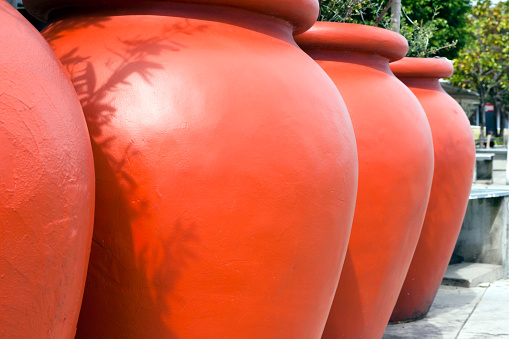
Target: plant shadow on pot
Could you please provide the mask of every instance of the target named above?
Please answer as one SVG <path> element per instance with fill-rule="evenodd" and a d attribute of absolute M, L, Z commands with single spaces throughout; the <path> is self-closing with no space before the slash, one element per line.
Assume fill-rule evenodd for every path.
<path fill-rule="evenodd" d="M 172 225 L 163 225 L 159 216 L 158 205 L 162 197 L 145 186 L 137 172 L 136 161 L 143 162 L 143 156 L 133 140 L 128 144 L 117 139 L 111 125 L 118 113 L 114 103 L 116 93 L 130 87 L 133 76 L 141 77 L 145 83 L 151 85 L 152 71 L 165 69 L 162 64 L 151 61 L 151 57 L 167 51 L 177 52 L 186 47 L 172 40 L 176 34 L 191 34 L 197 30 L 204 30 L 203 26 L 192 26 L 184 19 L 180 24 L 165 28 L 166 35 L 155 33 L 150 37 L 120 40 L 123 50 L 113 49 L 108 57 L 110 77 L 102 80 L 90 55 L 79 47 L 71 47 L 66 51 L 62 51 L 67 46 L 57 44 L 58 40 L 78 30 L 89 27 L 104 28 L 103 24 L 111 19 L 90 17 L 60 21 L 49 26 L 43 34 L 57 52 L 64 67 L 69 73 L 83 108 L 91 139 L 96 171 L 96 205 L 95 226 L 89 268 L 77 333 L 77 337 L 90 337 L 94 326 L 108 327 L 101 315 L 108 314 L 125 322 L 132 322 L 135 327 L 142 322 L 145 337 L 157 337 L 164 333 L 168 339 L 176 336 L 166 323 L 172 313 L 169 301 L 180 297 L 171 291 L 181 272 L 196 256 L 192 248 L 199 240 L 195 232 L 198 225 L 175 218 Z M 123 333 L 123 329 L 109 328 L 104 331 L 111 335 Z"/>

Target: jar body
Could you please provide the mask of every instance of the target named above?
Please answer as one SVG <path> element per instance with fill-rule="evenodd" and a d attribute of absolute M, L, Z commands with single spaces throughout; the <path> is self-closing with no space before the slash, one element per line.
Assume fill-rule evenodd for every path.
<path fill-rule="evenodd" d="M 430 129 L 423 111 L 415 97 L 390 71 L 388 59 L 378 54 L 369 53 L 369 44 L 363 53 L 337 47 L 334 43 L 322 47 L 321 43 L 328 38 L 320 38 L 322 26 L 318 26 L 316 33 L 317 41 L 315 45 L 312 38 L 297 41 L 312 58 L 322 67 L 335 83 L 345 101 L 353 123 L 357 143 L 359 160 L 359 186 L 353 225 L 345 261 L 335 297 L 322 338 L 381 338 L 397 299 L 421 230 L 429 195 L 433 170 L 433 153 Z M 350 34 L 357 36 L 356 25 L 348 25 L 349 34 L 341 33 L 343 24 L 328 24 L 331 38 L 345 44 Z M 374 30 L 366 32 L 369 39 L 377 41 L 379 49 L 383 51 L 383 38 L 388 33 Z M 362 40 L 353 38 L 355 44 L 362 44 Z M 345 39 L 337 37 L 336 33 L 345 34 Z M 360 27 L 367 31 L 373 28 Z"/>
<path fill-rule="evenodd" d="M 323 329 L 338 280 L 352 222 L 357 180 L 357 156 L 351 123 L 339 93 L 323 72 L 294 44 L 288 24 L 281 20 L 243 10 L 201 5 L 163 5 L 153 14 L 99 15 L 65 19 L 50 26 L 44 34 L 69 71 L 80 96 L 93 141 L 97 180 L 97 202 L 94 239 L 84 301 L 78 327 L 78 337 L 235 337 L 256 338 L 292 336 L 319 337 Z"/>
<path fill-rule="evenodd" d="M 417 97 L 425 111 L 432 131 L 435 163 L 433 180 L 430 198 L 423 227 L 415 253 L 397 303 L 391 317 L 392 322 L 415 320 L 422 318 L 428 313 L 443 278 L 459 234 L 468 203 L 475 162 L 475 145 L 469 122 L 460 105 L 441 88 L 439 78 L 399 77 Z M 421 71 L 427 67 L 433 69 L 434 64 L 447 61 L 432 59 L 422 66 Z M 404 63 L 422 62 L 409 57 Z"/>
<path fill-rule="evenodd" d="M 0 254 L 0 338 L 74 338 L 84 288 L 92 235 L 94 207 L 94 173 L 92 153 L 86 125 L 78 99 L 72 85 L 55 55 L 40 34 L 8 3 L 2 2 L 0 6 L 1 28 L 0 45 L 2 49 L 0 56 Z"/>

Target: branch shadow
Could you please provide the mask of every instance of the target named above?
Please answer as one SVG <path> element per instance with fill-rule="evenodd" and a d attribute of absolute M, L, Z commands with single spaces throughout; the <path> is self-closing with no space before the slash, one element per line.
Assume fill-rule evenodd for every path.
<path fill-rule="evenodd" d="M 180 34 L 191 35 L 206 29 L 206 25 L 194 25 L 187 18 L 165 28 L 163 34 L 141 35 L 124 39 L 118 38 L 122 49 L 107 49 L 107 55 L 96 56 L 86 52 L 71 40 L 69 45 L 61 44 L 70 34 L 91 28 L 108 30 L 109 17 L 81 17 L 54 22 L 42 33 L 58 54 L 61 62 L 69 75 L 82 105 L 91 140 L 96 171 L 96 210 L 94 232 L 88 273 L 76 338 L 106 337 L 176 337 L 166 320 L 172 316 L 168 300 L 179 297 L 171 293 L 181 273 L 196 256 L 191 249 L 191 244 L 199 241 L 196 233 L 197 225 L 170 217 L 160 218 L 154 192 L 155 188 L 145 184 L 145 178 L 133 171 L 133 163 L 145 161 L 137 159 L 141 152 L 132 139 L 129 144 L 114 133 L 114 119 L 122 118 L 122 111 L 114 102 L 114 98 L 126 88 L 136 86 L 131 76 L 136 76 L 151 85 L 156 72 L 165 68 L 157 59 L 164 53 L 179 51 L 187 47 L 174 39 Z M 97 62 L 105 62 L 115 66 L 106 77 L 97 71 Z M 164 234 L 153 234 L 154 230 L 165 228 Z"/>

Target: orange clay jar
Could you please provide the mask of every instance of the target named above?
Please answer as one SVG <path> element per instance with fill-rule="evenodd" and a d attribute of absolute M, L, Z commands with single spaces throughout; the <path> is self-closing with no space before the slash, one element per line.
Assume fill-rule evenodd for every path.
<path fill-rule="evenodd" d="M 431 194 L 421 235 L 408 273 L 390 321 L 404 321 L 420 319 L 426 315 L 434 299 L 446 270 L 458 236 L 467 207 L 472 180 L 475 161 L 475 145 L 469 122 L 460 105 L 443 90 L 439 83 L 439 78 L 449 78 L 453 73 L 452 63 L 445 59 L 406 58 L 390 64 L 392 71 L 415 94 L 425 111 L 431 128 L 433 138 L 435 166 Z"/>
<path fill-rule="evenodd" d="M 72 85 L 55 55 L 44 39 L 14 8 L 4 1 L 0 1 L 0 224 L 0 338 L 74 338 L 84 288 L 92 235 L 94 207 L 94 172 L 91 146 L 82 110 Z"/>
<path fill-rule="evenodd" d="M 311 29 L 295 39 L 298 43 L 328 74 L 341 92 L 351 116 L 357 142 L 359 161 L 359 181 L 357 202 L 351 236 L 345 261 L 335 297 L 323 338 L 381 338 L 402 285 L 422 227 L 430 190 L 433 171 L 433 153 L 431 133 L 426 117 L 416 98 L 391 72 L 388 62 L 402 58 L 407 50 L 407 42 L 402 36 L 390 31 L 363 25 L 317 22 Z"/>
<path fill-rule="evenodd" d="M 89 272 L 77 334 L 77 338 L 318 338 L 323 331 L 339 277 L 351 227 L 357 187 L 357 153 L 351 121 L 336 87 L 319 66 L 297 47 L 291 34 L 309 28 L 318 14 L 317 0 L 129 1 L 58 1 L 26 0 L 25 7 L 40 18 L 49 17 L 52 22 L 44 33 L 70 74 L 80 98 L 92 139 L 96 165 L 97 187 L 96 219 Z"/>

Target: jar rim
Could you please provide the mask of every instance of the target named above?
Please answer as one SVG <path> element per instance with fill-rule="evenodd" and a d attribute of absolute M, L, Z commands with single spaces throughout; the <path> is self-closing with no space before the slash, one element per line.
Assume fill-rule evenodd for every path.
<path fill-rule="evenodd" d="M 379 55 L 388 59 L 392 62 L 400 59 L 404 57 L 408 50 L 408 42 L 402 35 L 382 28 L 358 24 L 329 22 L 317 22 L 309 30 L 295 37 L 296 41 L 301 48 L 305 50 L 319 49 L 326 50 L 351 51 Z"/>
<path fill-rule="evenodd" d="M 445 79 L 450 77 L 454 72 L 454 68 L 452 62 L 446 58 L 428 58 L 406 57 L 398 61 L 390 63 L 390 68 L 395 75 L 400 78 L 443 78 Z"/>
<path fill-rule="evenodd" d="M 211 0 L 153 0 L 149 1 L 143 0 L 75 0 L 71 1 L 67 0 L 24 0 L 24 6 L 29 13 L 36 18 L 42 21 L 47 22 L 53 11 L 60 10 L 64 10 L 68 8 L 86 8 L 106 6 L 135 6 L 139 4 L 146 4 L 152 2 L 155 4 L 168 3 L 179 3 L 202 4 L 226 6 L 245 9 L 256 12 L 280 18 L 289 22 L 293 27 L 294 34 L 299 34 L 310 28 L 314 23 L 318 16 L 319 8 L 318 0 Z"/>

